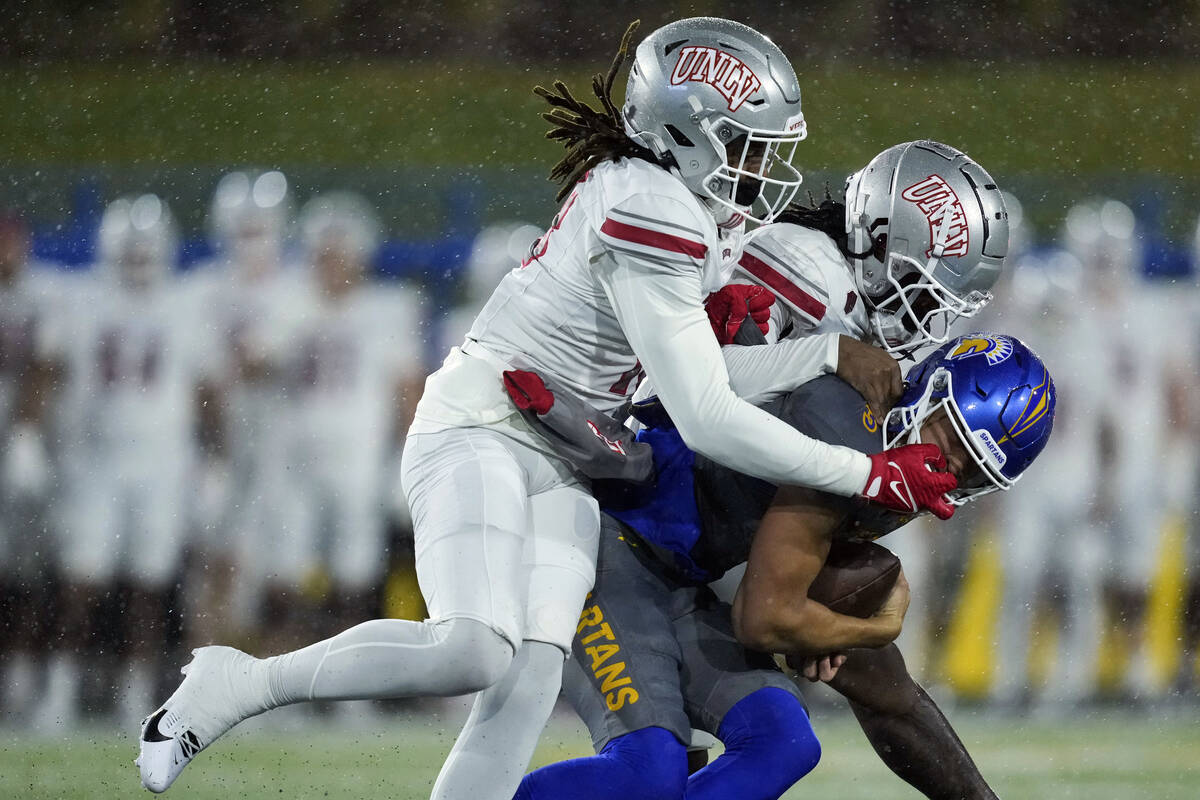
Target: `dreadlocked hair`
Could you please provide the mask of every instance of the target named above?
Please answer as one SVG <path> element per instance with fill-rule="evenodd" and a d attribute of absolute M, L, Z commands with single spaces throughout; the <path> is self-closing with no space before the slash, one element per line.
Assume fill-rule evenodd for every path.
<path fill-rule="evenodd" d="M 625 132 L 623 116 L 611 98 L 613 83 L 628 55 L 630 42 L 641 21 L 636 19 L 626 29 L 617 52 L 607 73 L 594 75 L 592 83 L 593 92 L 602 107 L 597 109 L 574 97 L 562 80 L 554 80 L 552 92 L 539 85 L 532 91 L 552 105 L 552 110 L 540 115 L 553 126 L 545 138 L 561 142 L 568 151 L 550 172 L 549 179 L 562 185 L 555 200 L 562 201 L 578 181 L 590 170 L 606 160 L 615 161 L 623 157 L 639 158 L 661 164 L 653 152 L 630 139 Z"/>
<path fill-rule="evenodd" d="M 848 234 L 845 228 L 845 204 L 834 200 L 826 183 L 823 199 L 818 204 L 809 192 L 809 206 L 794 202 L 788 205 L 774 221 L 791 223 L 823 233 L 833 240 L 842 254 L 848 257 L 861 257 L 861 254 L 855 254 L 849 249 Z"/>

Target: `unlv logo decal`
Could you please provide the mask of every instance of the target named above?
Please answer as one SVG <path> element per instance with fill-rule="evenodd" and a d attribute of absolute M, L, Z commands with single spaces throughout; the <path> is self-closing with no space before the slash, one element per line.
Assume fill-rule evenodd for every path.
<path fill-rule="evenodd" d="M 677 85 L 689 81 L 698 81 L 711 85 L 727 100 L 729 111 L 734 112 L 762 85 L 760 80 L 741 60 L 730 54 L 713 48 L 701 46 L 687 46 L 682 48 L 671 76 L 671 85 Z"/>
<path fill-rule="evenodd" d="M 940 256 L 963 256 L 967 254 L 969 243 L 969 231 L 962 203 L 949 185 L 938 174 L 933 174 L 905 189 L 902 194 L 903 198 L 917 205 L 929 223 L 931 248 L 925 252 L 927 258 L 931 256 L 935 246 L 939 241 L 944 245 Z"/>

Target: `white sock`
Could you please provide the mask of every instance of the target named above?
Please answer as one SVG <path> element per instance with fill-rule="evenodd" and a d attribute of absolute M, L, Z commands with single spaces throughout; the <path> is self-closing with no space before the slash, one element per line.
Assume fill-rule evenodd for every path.
<path fill-rule="evenodd" d="M 313 700 L 380 699 L 419 696 L 450 696 L 473 693 L 493 684 L 503 676 L 514 655 L 510 644 L 490 627 L 478 621 L 462 618 L 433 622 L 381 619 L 362 623 L 331 638 L 296 651 L 264 660 L 266 681 L 259 688 L 264 697 L 264 708 Z"/>
<path fill-rule="evenodd" d="M 511 800 L 523 777 L 542 731 L 558 697 L 565 654 L 558 647 L 543 642 L 525 641 L 504 677 L 477 696 L 467 721 L 443 767 L 432 793 L 431 800 L 457 800 L 470 797 L 474 800 Z"/>

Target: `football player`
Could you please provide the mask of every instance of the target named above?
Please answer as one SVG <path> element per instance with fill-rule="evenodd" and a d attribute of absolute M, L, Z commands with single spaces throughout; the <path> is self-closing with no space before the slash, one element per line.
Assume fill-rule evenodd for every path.
<path fill-rule="evenodd" d="M 428 621 L 374 620 L 304 649 L 262 661 L 228 647 L 199 649 L 180 688 L 143 725 L 140 760 L 142 783 L 156 792 L 167 788 L 193 756 L 241 720 L 276 706 L 309 700 L 479 693 L 471 716 L 433 790 L 434 797 L 511 798 L 556 696 L 580 609 L 594 579 L 600 513 L 586 483 L 519 415 L 500 374 L 515 367 L 537 370 L 576 397 L 610 413 L 625 403 L 645 370 L 686 441 L 719 462 L 783 484 L 815 487 L 842 496 L 864 495 L 890 508 L 954 513 L 942 497 L 955 480 L 925 468 L 937 448 L 903 447 L 872 455 L 811 439 L 738 397 L 703 308 L 704 295 L 726 283 L 738 257 L 745 220 L 769 222 L 789 203 L 801 180 L 790 159 L 805 134 L 798 81 L 786 58 L 770 40 L 746 26 L 716 18 L 676 21 L 652 33 L 637 48 L 621 110 L 610 94 L 634 29 L 631 25 L 610 71 L 593 83 L 601 109 L 579 102 L 562 84 L 539 92 L 552 106 L 550 135 L 568 148 L 551 176 L 562 182 L 561 210 L 520 267 L 504 277 L 463 342 L 428 381 L 405 445 L 402 480 L 415 525 L 417 571 L 430 613 Z M 733 383 L 790 375 L 796 382 L 827 372 L 899 375 L 887 354 L 841 359 L 839 337 L 831 334 L 760 348 Z"/>
<path fill-rule="evenodd" d="M 51 450 L 53 418 L 49 415 L 61 366 L 53 356 L 53 308 L 62 301 L 62 281 L 47 265 L 36 262 L 30 254 L 31 232 L 27 219 L 18 212 L 0 209 L 0 444 L 0 595 L 0 647 L 7 655 L 0 683 L 0 713 L 24 714 L 30 710 L 47 647 L 51 624 L 44 612 L 49 600 L 45 573 L 53 568 L 53 546 L 42 537 L 54 481 Z"/>
<path fill-rule="evenodd" d="M 1088 355 L 1086 341 L 1069 340 L 1078 351 L 1072 357 L 1093 355 L 1089 364 L 1094 381 L 1103 381 L 1103 390 L 1089 396 L 1102 405 L 1094 415 L 1082 408 L 1082 425 L 1091 425 L 1090 435 L 1095 436 L 1102 478 L 1095 485 L 1111 486 L 1113 491 L 1088 497 L 1090 514 L 1108 536 L 1101 538 L 1106 550 L 1097 561 L 1108 568 L 1085 573 L 1094 582 L 1092 592 L 1104 594 L 1107 625 L 1120 634 L 1131 657 L 1124 678 L 1123 690 L 1133 699 L 1148 700 L 1165 689 L 1153 669 L 1144 632 L 1149 590 L 1159 556 L 1169 494 L 1179 476 L 1167 442 L 1176 435 L 1166 426 L 1172 362 L 1182 343 L 1182 336 L 1162 337 L 1161 330 L 1183 331 L 1184 325 L 1174 322 L 1173 315 L 1187 311 L 1169 302 L 1147 281 L 1143 271 L 1142 238 L 1133 211 L 1121 201 L 1095 198 L 1070 209 L 1063 230 L 1063 247 L 1081 263 L 1086 279 L 1081 283 L 1085 306 L 1093 317 L 1089 331 L 1100 348 Z"/>
<path fill-rule="evenodd" d="M 1180 351 L 1175 359 L 1182 367 L 1176 371 L 1170 406 L 1173 428 L 1180 433 L 1173 442 L 1179 463 L 1171 470 L 1182 478 L 1178 482 L 1185 498 L 1195 497 L 1200 486 L 1200 421 L 1191 403 L 1200 382 L 1200 329 L 1196 326 L 1200 316 L 1200 226 L 1198 223 L 1192 243 L 1192 272 L 1189 278 L 1180 278 L 1177 283 L 1175 306 L 1184 309 Z M 1199 688 L 1196 669 L 1197 653 L 1200 648 L 1200 526 L 1193 512 L 1184 517 L 1185 533 L 1188 541 L 1186 587 L 1184 614 L 1183 651 L 1175 681 L 1178 689 L 1195 694 Z"/>
<path fill-rule="evenodd" d="M 884 151 L 850 182 L 848 204 L 859 211 L 847 216 L 843 203 L 828 198 L 814 209 L 793 204 L 775 223 L 751 233 L 735 277 L 769 288 L 779 299 L 771 307 L 770 341 L 776 334 L 788 339 L 833 331 L 878 344 L 899 357 L 944 343 L 951 319 L 972 318 L 992 307 L 990 287 L 1000 278 L 1000 255 L 1010 264 L 1012 244 L 1002 250 L 1014 234 L 1007 196 L 981 168 L 956 149 L 930 140 L 900 144 Z M 935 526 L 920 518 L 912 524 L 924 530 L 906 536 L 899 542 L 908 578 L 921 580 L 931 549 L 938 557 L 955 550 L 953 538 L 963 539 L 962 531 L 942 531 L 959 525 Z M 913 262 L 894 258 L 886 265 L 876 256 L 889 230 L 913 231 L 897 238 L 898 242 L 917 237 L 906 249 Z M 946 261 L 928 263 L 925 249 L 934 246 L 933 229 L 941 220 L 942 200 L 961 199 L 963 204 L 947 203 Z M 929 609 L 927 603 L 911 612 L 905 638 L 912 639 Z M 930 533 L 951 541 L 935 549 L 922 540 Z M 970 249 L 981 256 L 968 265 L 957 253 Z"/>
<path fill-rule="evenodd" d="M 102 644 L 100 610 L 117 580 L 131 587 L 128 611 L 122 615 L 126 642 L 114 653 L 119 662 L 120 714 L 129 715 L 152 694 L 162 665 L 169 593 L 175 581 L 185 543 L 184 507 L 186 474 L 190 467 L 202 335 L 172 276 L 179 246 L 169 209 L 158 196 L 147 194 L 118 199 L 106 208 L 99 228 L 99 262 L 79 283 L 62 339 L 65 376 L 61 395 L 65 496 L 61 509 L 64 630 L 81 632 L 82 647 L 60 652 L 69 681 L 68 697 L 77 697 L 82 676 L 78 652 L 89 654 L 89 671 L 112 669 L 113 649 Z"/>
<path fill-rule="evenodd" d="M 878 538 L 907 523 L 911 517 L 811 489 L 780 487 L 726 468 L 688 449 L 671 425 L 658 423 L 640 432 L 639 440 L 652 445 L 659 478 L 653 492 L 615 497 L 604 510 L 598 579 L 579 622 L 564 683 L 568 697 L 589 727 L 598 756 L 555 764 L 527 775 L 517 800 L 548 798 L 777 798 L 815 765 L 821 753 L 800 693 L 763 653 L 784 652 L 806 656 L 805 675 L 827 680 L 848 699 L 875 749 L 895 772 L 931 798 L 995 798 L 938 707 L 911 678 L 894 643 L 909 600 L 902 575 L 878 613 L 865 619 L 838 614 L 806 595 L 834 542 Z M 1010 488 L 1046 444 L 1053 421 L 1056 393 L 1044 364 L 1017 339 L 977 332 L 947 342 L 908 372 L 904 397 L 883 421 L 876 420 L 862 397 L 834 375 L 820 378 L 765 406 L 784 421 L 825 440 L 862 448 L 871 440 L 937 442 L 946 460 L 941 465 L 960 479 L 949 500 L 959 505 L 996 490 Z M 686 749 L 693 726 L 712 733 L 725 744 L 725 754 L 688 778 Z M 732 605 L 718 601 L 705 584 L 745 561 L 745 570 Z"/>
<path fill-rule="evenodd" d="M 221 635 L 245 634 L 258 617 L 261 585 L 272 576 L 283 517 L 275 511 L 287 505 L 286 451 L 287 430 L 280 410 L 286 405 L 285 366 L 292 351 L 294 328 L 312 312 L 312 299 L 296 271 L 284 269 L 284 244 L 290 213 L 290 191 L 286 176 L 278 171 L 253 172 L 235 171 L 222 176 L 214 192 L 208 222 L 218 252 L 212 261 L 184 274 L 188 295 L 201 316 L 208 347 L 202 391 L 205 399 L 200 427 L 205 459 L 197 477 L 196 525 L 204 532 L 202 570 L 198 570 L 196 594 L 203 613 L 195 616 L 190 639 L 208 642 Z"/>
<path fill-rule="evenodd" d="M 1033 477 L 1019 494 L 1005 494 L 996 505 L 1003 570 L 1003 598 L 998 628 L 998 652 L 1005 653 L 1006 667 L 996 672 L 991 699 L 1001 709 L 1018 710 L 1030 703 L 1066 711 L 1095 693 L 1097 657 L 1100 649 L 1103 605 L 1099 578 L 1105 573 L 1104 523 L 1096 487 L 1105 485 L 1100 476 L 1100 436 L 1095 420 L 1104 419 L 1107 397 L 1113 390 L 1106 335 L 1083 294 L 1084 268 L 1075 256 L 1055 247 L 1022 256 L 1011 271 L 1011 290 L 995 303 L 1007 324 L 1022 331 L 1023 339 L 1054 367 L 1056 384 L 1068 400 L 1058 411 L 1054 445 L 1029 472 Z M 1044 688 L 1032 685 L 1028 668 L 1034 617 L 1052 586 L 1062 586 L 1061 628 L 1055 665 Z"/>
<path fill-rule="evenodd" d="M 378 611 L 375 597 L 385 564 L 383 477 L 389 458 L 398 451 L 425 378 L 422 357 L 425 317 L 420 296 L 402 287 L 377 285 L 369 280 L 369 265 L 379 242 L 379 222 L 362 196 L 331 192 L 311 199 L 300 212 L 298 224 L 314 312 L 295 327 L 285 369 L 287 454 L 288 502 L 276 511 L 286 518 L 280 528 L 287 537 L 272 544 L 272 585 L 275 591 L 268 616 L 283 635 L 312 630 L 315 606 L 304 600 L 303 584 L 325 569 L 331 580 L 333 618 L 339 630 Z"/>

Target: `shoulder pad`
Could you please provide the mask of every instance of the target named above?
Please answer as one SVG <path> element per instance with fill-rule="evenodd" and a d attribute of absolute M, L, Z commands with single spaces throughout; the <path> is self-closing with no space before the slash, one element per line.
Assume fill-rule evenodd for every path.
<path fill-rule="evenodd" d="M 624 160 L 607 171 L 597 168 L 595 179 L 600 179 L 603 201 L 600 209 L 599 234 L 601 241 L 614 251 L 672 266 L 689 266 L 702 267 L 710 251 L 716 244 L 715 224 L 708 213 L 680 181 L 659 167 L 636 160 Z"/>
<path fill-rule="evenodd" d="M 820 323 L 829 311 L 831 302 L 829 294 L 831 270 L 845 270 L 844 264 L 831 240 L 822 233 L 788 223 L 775 223 L 759 229 L 752 234 L 738 263 L 739 272 L 770 289 L 795 312 L 814 326 Z"/>

